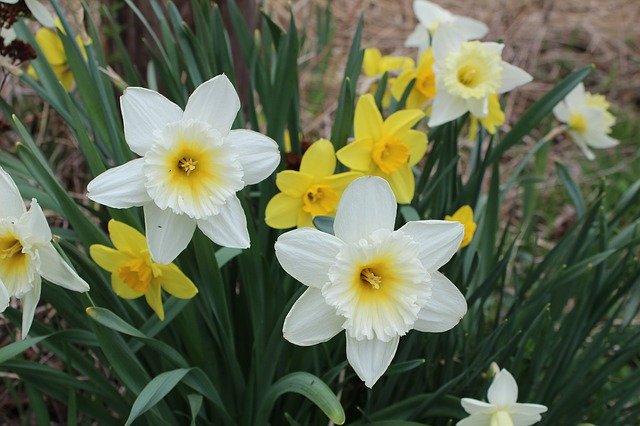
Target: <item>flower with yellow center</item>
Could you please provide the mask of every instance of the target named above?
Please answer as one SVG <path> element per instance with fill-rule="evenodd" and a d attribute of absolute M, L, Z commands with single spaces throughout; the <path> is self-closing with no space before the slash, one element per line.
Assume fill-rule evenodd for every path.
<path fill-rule="evenodd" d="M 354 129 L 354 141 L 339 150 L 336 155 L 339 161 L 351 169 L 369 175 L 374 175 L 382 177 L 388 181 L 399 203 L 404 204 L 410 203 L 413 197 L 415 188 L 415 181 L 411 167 L 419 162 L 425 154 L 427 147 L 427 137 L 425 133 L 411 128 L 425 116 L 421 110 L 413 109 L 402 110 L 394 113 L 385 120 L 383 120 L 372 95 L 368 94 L 360 97 L 355 110 Z"/>
<path fill-rule="evenodd" d="M 419 22 L 414 31 L 406 40 L 405 46 L 419 48 L 420 52 L 424 52 L 431 44 L 433 37 L 441 27 L 447 26 L 451 27 L 463 36 L 465 40 L 479 39 L 485 36 L 488 31 L 488 27 L 482 22 L 463 16 L 455 15 L 436 4 L 425 0 L 414 0 L 413 5 L 414 12 Z"/>
<path fill-rule="evenodd" d="M 393 87 L 398 72 L 403 72 L 414 68 L 415 66 L 413 59 L 401 56 L 382 55 L 379 49 L 375 48 L 367 48 L 364 53 L 363 64 L 363 70 L 366 76 L 375 80 L 370 84 L 368 92 L 374 95 L 378 88 L 378 84 L 377 80 L 386 72 L 390 73 L 387 81 L 386 90 L 382 99 L 382 106 L 386 108 L 390 105 L 392 95 L 390 88 Z"/>
<path fill-rule="evenodd" d="M 456 426 L 527 426 L 535 424 L 541 420 L 541 413 L 547 412 L 547 407 L 543 405 L 527 403 L 517 403 L 518 387 L 514 378 L 506 369 L 502 369 L 496 374 L 488 391 L 488 403 L 470 398 L 462 398 L 461 405 L 470 416 L 457 422 Z"/>
<path fill-rule="evenodd" d="M 31 326 L 36 308 L 40 298 L 42 278 L 54 284 L 73 291 L 84 292 L 89 290 L 89 286 L 63 259 L 52 244 L 52 234 L 42 210 L 36 200 L 32 199 L 29 211 L 26 210 L 18 189 L 11 177 L 0 166 L 0 313 L 8 306 L 10 296 L 21 300 L 23 313 L 22 318 L 22 338 L 26 337 Z"/>
<path fill-rule="evenodd" d="M 395 354 L 400 338 L 412 329 L 427 332 L 444 332 L 455 326 L 467 311 L 466 300 L 453 283 L 438 271 L 457 251 L 463 234 L 463 225 L 453 222 L 429 220 L 410 222 L 394 232 L 397 204 L 389 184 L 381 178 L 368 176 L 356 179 L 345 190 L 338 206 L 334 226 L 335 236 L 310 228 L 292 230 L 280 236 L 275 245 L 276 256 L 284 270 L 308 288 L 292 307 L 284 322 L 283 331 L 285 339 L 297 345 L 308 346 L 327 341 L 344 330 L 346 334 L 347 358 L 357 375 L 371 388 L 387 369 Z"/>
<path fill-rule="evenodd" d="M 477 117 L 471 113 L 471 117 L 469 127 L 469 139 L 474 140 L 478 132 L 478 124 L 480 123 L 487 132 L 492 135 L 496 133 L 498 127 L 504 124 L 505 120 L 505 115 L 501 108 L 497 93 L 489 96 L 488 103 L 488 114 L 484 117 Z"/>
<path fill-rule="evenodd" d="M 393 96 L 397 101 L 401 100 L 409 84 L 414 80 L 416 80 L 407 98 L 406 104 L 406 108 L 425 109 L 436 94 L 435 74 L 433 69 L 434 59 L 432 49 L 427 49 L 421 56 L 417 68 L 406 70 L 400 74 L 391 87 L 391 92 Z"/>
<path fill-rule="evenodd" d="M 596 157 L 589 148 L 604 149 L 616 146 L 619 142 L 610 136 L 611 128 L 615 123 L 615 118 L 608 110 L 610 105 L 602 95 L 594 94 L 585 91 L 584 86 L 581 82 L 553 110 L 555 117 L 560 121 L 567 124 L 569 133 L 572 138 L 588 158 L 592 160 Z"/>
<path fill-rule="evenodd" d="M 131 149 L 141 157 L 109 170 L 92 180 L 88 186 L 88 195 L 92 200 L 114 208 L 128 208 L 134 206 L 144 206 L 146 236 L 151 256 L 158 263 L 170 263 L 184 250 L 191 239 L 196 226 L 215 243 L 226 247 L 247 248 L 250 244 L 245 215 L 236 193 L 248 185 L 255 184 L 267 178 L 276 168 L 280 160 L 277 144 L 270 138 L 249 130 L 230 130 L 241 105 L 236 91 L 225 75 L 219 75 L 199 86 L 191 95 L 184 110 L 155 91 L 137 87 L 127 88 L 121 99 L 125 138 Z"/>
<path fill-rule="evenodd" d="M 275 195 L 266 206 L 265 219 L 268 226 L 278 229 L 309 227 L 313 226 L 312 218 L 319 215 L 326 216 L 334 216 L 339 199 L 344 189 L 350 182 L 362 173 L 349 172 L 334 174 L 336 163 L 335 151 L 331 142 L 325 139 L 321 139 L 312 144 L 302 157 L 300 171 L 288 170 L 279 172 L 276 177 L 276 185 L 281 192 Z"/>
<path fill-rule="evenodd" d="M 151 258 L 144 235 L 128 225 L 111 219 L 108 225 L 110 237 L 116 249 L 101 245 L 91 245 L 90 250 L 91 258 L 102 268 L 111 273 L 111 282 L 113 291 L 119 296 L 125 299 L 134 299 L 144 295 L 147 302 L 160 319 L 164 320 L 164 311 L 163 307 L 161 289 L 180 299 L 191 299 L 199 292 L 192 281 L 174 264 L 165 265 L 154 262 Z"/>
<path fill-rule="evenodd" d="M 457 210 L 453 215 L 446 215 L 445 218 L 446 221 L 451 221 L 460 222 L 464 227 L 464 235 L 460 245 L 460 249 L 461 249 L 469 245 L 472 240 L 476 230 L 477 225 L 474 221 L 474 216 L 472 208 L 468 205 L 464 205 Z"/>
<path fill-rule="evenodd" d="M 532 80 L 531 76 L 523 70 L 502 60 L 501 56 L 504 45 L 497 43 L 485 43 L 477 41 L 465 41 L 463 36 L 451 28 L 445 27 L 438 31 L 433 40 L 433 49 L 435 61 L 434 67 L 436 76 L 436 95 L 433 101 L 432 112 L 429 122 L 429 126 L 437 126 L 453 120 L 461 116 L 468 111 L 478 118 L 485 118 L 489 113 L 489 99 L 496 94 L 501 94 L 511 90 Z"/>

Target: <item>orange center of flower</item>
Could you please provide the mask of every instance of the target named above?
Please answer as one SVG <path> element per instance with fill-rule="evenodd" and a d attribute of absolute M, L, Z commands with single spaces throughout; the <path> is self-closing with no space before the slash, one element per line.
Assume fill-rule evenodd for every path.
<path fill-rule="evenodd" d="M 402 166 L 408 162 L 409 156 L 409 150 L 406 144 L 402 142 L 396 137 L 384 137 L 374 144 L 372 152 L 372 159 L 384 174 L 390 174 L 398 170 Z"/>
<path fill-rule="evenodd" d="M 141 258 L 137 258 L 128 261 L 121 266 L 118 271 L 118 275 L 134 292 L 144 293 L 148 290 L 153 276 L 152 270 L 145 259 Z"/>
<path fill-rule="evenodd" d="M 479 74 L 477 70 L 474 66 L 470 65 L 464 65 L 458 70 L 457 77 L 459 82 L 463 85 L 467 87 L 472 88 L 476 87 L 480 82 Z"/>
<path fill-rule="evenodd" d="M 327 215 L 334 212 L 336 208 L 339 199 L 338 195 L 330 186 L 321 184 L 316 184 L 309 187 L 303 197 L 303 210 L 313 216 L 323 215 Z"/>
<path fill-rule="evenodd" d="M 190 176 L 191 173 L 196 170 L 196 166 L 198 162 L 199 161 L 192 159 L 194 158 L 188 158 L 184 157 L 179 160 L 178 165 L 181 170 L 188 176 Z"/>
<path fill-rule="evenodd" d="M 588 126 L 587 121 L 584 115 L 580 113 L 574 113 L 569 116 L 568 124 L 570 128 L 580 134 L 584 134 Z"/>
<path fill-rule="evenodd" d="M 421 93 L 424 97 L 429 98 L 434 97 L 436 92 L 435 79 L 435 74 L 430 70 L 419 74 L 416 78 L 415 87 L 417 91 Z"/>

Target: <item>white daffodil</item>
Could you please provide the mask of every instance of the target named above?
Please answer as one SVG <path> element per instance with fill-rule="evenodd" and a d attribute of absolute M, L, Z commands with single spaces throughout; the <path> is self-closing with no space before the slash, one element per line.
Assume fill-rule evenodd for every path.
<path fill-rule="evenodd" d="M 245 214 L 236 193 L 247 185 L 256 184 L 269 176 L 281 161 L 277 145 L 271 138 L 250 130 L 230 130 L 240 106 L 239 98 L 232 84 L 225 75 L 219 75 L 199 86 L 191 95 L 184 110 L 155 91 L 137 87 L 127 88 L 121 99 L 125 138 L 132 151 L 141 157 L 109 170 L 94 179 L 88 186 L 88 195 L 92 200 L 114 208 L 128 208 L 134 206 L 143 206 L 147 241 L 153 260 L 159 263 L 171 263 L 190 241 L 196 226 L 215 243 L 228 247 L 247 248 L 250 244 Z"/>
<path fill-rule="evenodd" d="M 532 80 L 531 76 L 523 70 L 502 60 L 501 56 L 504 45 L 490 42 L 468 41 L 455 29 L 448 26 L 443 28 L 435 34 L 433 42 L 433 49 L 435 61 L 434 67 L 436 78 L 436 95 L 433 102 L 432 113 L 428 124 L 433 127 L 453 120 L 461 116 L 468 111 L 478 118 L 487 117 L 489 110 L 489 98 L 494 95 L 504 93 L 511 90 Z"/>
<path fill-rule="evenodd" d="M 55 26 L 53 18 L 51 14 L 43 4 L 37 0 L 25 0 L 26 5 L 35 19 L 40 22 L 40 24 L 44 26 L 53 28 Z M 16 4 L 20 0 L 0 0 L 0 2 L 8 4 Z"/>
<path fill-rule="evenodd" d="M 609 136 L 612 127 L 615 123 L 615 117 L 608 111 L 610 104 L 602 95 L 586 92 L 581 82 L 553 110 L 555 117 L 560 121 L 567 124 L 569 133 L 588 159 L 592 160 L 596 157 L 589 148 L 604 149 L 618 145 L 619 141 Z"/>
<path fill-rule="evenodd" d="M 457 426 L 531 426 L 541 420 L 540 414 L 547 411 L 547 407 L 543 405 L 526 403 L 517 403 L 518 387 L 514 378 L 506 369 L 502 369 L 495 376 L 488 390 L 488 403 L 470 398 L 462 398 L 461 405 L 470 416 L 457 422 Z"/>
<path fill-rule="evenodd" d="M 356 179 L 345 189 L 338 206 L 334 224 L 335 236 L 310 228 L 301 228 L 281 235 L 275 245 L 276 256 L 285 271 L 302 283 L 309 287 L 292 307 L 285 320 L 283 330 L 284 338 L 297 345 L 308 346 L 327 341 L 345 329 L 347 358 L 357 375 L 371 388 L 387 369 L 393 359 L 401 336 L 413 329 L 425 332 L 444 332 L 455 326 L 466 313 L 467 307 L 465 299 L 456 286 L 437 270 L 447 262 L 457 250 L 463 237 L 464 228 L 460 223 L 434 220 L 413 221 L 394 231 L 397 203 L 389 184 L 382 178 L 369 176 Z"/>
<path fill-rule="evenodd" d="M 442 24 L 455 28 L 466 40 L 479 39 L 485 36 L 488 32 L 488 27 L 483 23 L 477 20 L 470 18 L 453 14 L 445 9 L 434 3 L 424 0 L 414 0 L 413 5 L 414 12 L 419 22 L 412 34 L 410 34 L 405 43 L 405 46 L 419 48 L 421 53 L 427 49 L 431 44 L 432 38 Z"/>
<path fill-rule="evenodd" d="M 80 292 L 89 291 L 89 286 L 63 259 L 51 243 L 52 235 L 45 217 L 37 201 L 33 198 L 29 211 L 26 210 L 17 187 L 9 175 L 0 167 L 0 313 L 8 306 L 9 297 L 15 297 L 22 300 L 22 339 L 28 334 L 41 293 L 41 278 L 67 289 Z"/>

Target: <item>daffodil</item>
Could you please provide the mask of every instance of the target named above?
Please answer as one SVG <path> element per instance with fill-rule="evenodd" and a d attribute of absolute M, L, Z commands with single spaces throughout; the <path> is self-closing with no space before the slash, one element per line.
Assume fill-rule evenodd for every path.
<path fill-rule="evenodd" d="M 73 88 L 75 81 L 74 76 L 68 61 L 62 40 L 56 29 L 64 33 L 64 30 L 59 19 L 55 19 L 56 28 L 43 27 L 38 30 L 35 35 L 35 39 L 47 62 L 48 62 L 57 78 L 65 89 L 69 91 Z M 76 42 L 80 49 L 82 54 L 86 59 L 85 43 L 79 34 L 76 38 Z M 33 66 L 29 66 L 28 73 L 32 78 L 38 78 Z"/>
<path fill-rule="evenodd" d="M 462 398 L 461 403 L 464 410 L 471 416 L 457 422 L 457 426 L 531 426 L 541 420 L 541 413 L 547 412 L 547 407 L 543 405 L 526 403 L 517 403 L 518 387 L 514 378 L 505 368 L 496 374 L 488 391 L 488 403 L 470 398 Z"/>
<path fill-rule="evenodd" d="M 78 292 L 89 291 L 89 286 L 63 259 L 52 244 L 52 234 L 42 210 L 36 199 L 32 199 L 29 211 L 26 210 L 18 189 L 11 177 L 0 166 L 0 312 L 7 308 L 9 296 L 20 299 L 22 303 L 22 338 L 26 337 L 30 329 L 41 292 L 41 278 L 61 287 Z"/>
<path fill-rule="evenodd" d="M 54 20 L 51 14 L 43 4 L 37 0 L 24 0 L 27 7 L 35 19 L 41 24 L 46 27 L 54 27 Z M 16 4 L 21 0 L 0 0 L 1 3 L 10 4 Z"/>
<path fill-rule="evenodd" d="M 500 59 L 504 44 L 473 41 L 465 41 L 463 37 L 453 29 L 447 27 L 442 29 L 434 36 L 433 45 L 437 91 L 432 105 L 433 109 L 429 122 L 429 126 L 437 126 L 453 120 L 461 116 L 468 111 L 480 119 L 489 115 L 489 100 L 491 96 L 507 92 L 532 80 L 531 76 L 523 70 Z"/>
<path fill-rule="evenodd" d="M 391 89 L 391 93 L 396 100 L 401 100 L 409 84 L 414 80 L 416 80 L 407 98 L 406 103 L 406 108 L 425 109 L 436 94 L 436 83 L 435 74 L 433 69 L 434 59 L 432 49 L 428 49 L 421 55 L 417 68 L 404 70 L 393 83 Z"/>
<path fill-rule="evenodd" d="M 428 220 L 410 222 L 394 232 L 396 212 L 396 200 L 387 182 L 381 178 L 368 176 L 356 179 L 345 190 L 338 206 L 334 224 L 335 236 L 310 228 L 292 230 L 280 236 L 275 245 L 276 256 L 284 270 L 308 288 L 293 305 L 284 322 L 283 333 L 285 339 L 297 345 L 308 346 L 327 341 L 344 330 L 346 334 L 346 351 L 348 361 L 368 387 L 372 387 L 389 366 L 396 352 L 400 338 L 412 329 L 425 332 L 444 332 L 455 326 L 467 311 L 465 298 L 453 283 L 438 271 L 457 251 L 463 235 L 463 226 L 455 222 Z"/>
<path fill-rule="evenodd" d="M 282 229 L 294 227 L 309 227 L 313 226 L 312 218 L 319 215 L 326 216 L 334 216 L 341 195 L 344 189 L 350 182 L 362 174 L 355 172 L 349 172 L 334 174 L 336 163 L 335 151 L 332 143 L 325 139 L 321 139 L 312 144 L 302 157 L 300 171 L 286 170 L 278 173 L 276 177 L 276 185 L 281 192 L 275 195 L 266 206 L 265 220 L 268 226 L 278 229 Z"/>
<path fill-rule="evenodd" d="M 466 40 L 478 39 L 484 37 L 488 31 L 488 27 L 482 22 L 466 17 L 453 14 L 436 4 L 425 0 L 414 0 L 413 5 L 414 12 L 419 22 L 412 34 L 411 33 L 404 44 L 408 47 L 414 47 L 419 48 L 421 53 L 431 45 L 432 39 L 441 26 L 448 26 L 452 28 L 462 36 Z"/>
<path fill-rule="evenodd" d="M 410 203 L 413 197 L 415 188 L 415 181 L 411 167 L 419 162 L 425 154 L 427 147 L 427 137 L 425 133 L 411 128 L 425 116 L 421 110 L 411 109 L 398 111 L 383 120 L 372 95 L 368 94 L 360 97 L 356 106 L 354 124 L 354 141 L 348 144 L 337 152 L 337 159 L 351 169 L 369 175 L 374 175 L 382 177 L 388 181 L 397 199 L 398 203 L 403 204 Z"/>
<path fill-rule="evenodd" d="M 469 127 L 469 139 L 474 140 L 478 132 L 478 124 L 480 123 L 487 132 L 492 135 L 496 133 L 498 127 L 504 124 L 505 120 L 505 115 L 501 108 L 497 94 L 491 94 L 488 99 L 488 114 L 484 117 L 477 117 L 471 113 L 471 117 Z"/>
<path fill-rule="evenodd" d="M 364 50 L 363 65 L 363 70 L 368 77 L 378 77 L 386 72 L 404 70 L 413 68 L 415 64 L 412 58 L 402 56 L 382 55 L 379 49 L 375 48 L 368 48 Z"/>
<path fill-rule="evenodd" d="M 591 161 L 596 157 L 589 148 L 604 149 L 616 146 L 619 142 L 610 136 L 611 128 L 615 123 L 615 117 L 608 111 L 610 105 L 602 95 L 594 94 L 585 91 L 584 86 L 581 82 L 553 110 L 554 114 L 558 120 L 568 125 L 569 134 L 584 153 Z"/>
<path fill-rule="evenodd" d="M 460 249 L 465 247 L 469 245 L 472 240 L 476 230 L 477 225 L 474 221 L 474 216 L 472 208 L 468 205 L 464 205 L 457 210 L 453 215 L 446 215 L 445 218 L 446 221 L 453 221 L 460 222 L 464 227 L 464 235 L 460 245 Z"/>
<path fill-rule="evenodd" d="M 153 260 L 164 264 L 172 262 L 188 245 L 196 226 L 215 243 L 226 247 L 247 248 L 250 244 L 245 214 L 236 193 L 248 185 L 255 184 L 267 178 L 276 168 L 280 160 L 277 144 L 270 138 L 250 130 L 230 130 L 240 106 L 239 98 L 233 86 L 225 75 L 220 75 L 200 85 L 191 95 L 184 110 L 155 91 L 138 87 L 127 88 L 121 99 L 125 138 L 130 148 L 141 157 L 109 170 L 95 178 L 88 186 L 89 199 L 114 208 L 144 207 L 147 243 Z"/>
<path fill-rule="evenodd" d="M 119 296 L 125 299 L 134 299 L 144 295 L 147 302 L 160 319 L 164 320 L 164 312 L 162 300 L 161 289 L 180 299 L 190 299 L 199 292 L 191 280 L 174 264 L 158 264 L 152 260 L 144 236 L 132 227 L 112 219 L 108 225 L 110 237 L 115 249 L 101 245 L 91 245 L 90 254 L 93 260 L 101 267 L 111 273 L 111 282 L 113 291 Z"/>

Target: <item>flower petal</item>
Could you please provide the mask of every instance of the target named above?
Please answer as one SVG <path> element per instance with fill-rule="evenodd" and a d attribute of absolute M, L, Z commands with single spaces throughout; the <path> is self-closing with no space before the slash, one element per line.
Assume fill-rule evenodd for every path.
<path fill-rule="evenodd" d="M 364 172 L 367 172 L 370 168 L 372 164 L 371 154 L 373 146 L 373 139 L 368 138 L 353 141 L 337 151 L 336 155 L 338 160 L 343 164 L 353 170 Z"/>
<path fill-rule="evenodd" d="M 110 207 L 117 208 L 127 208 L 135 206 L 140 206 L 151 201 L 145 186 L 145 177 L 143 172 L 144 162 L 144 158 L 139 158 L 110 169 L 104 172 L 92 180 L 87 186 L 88 196 L 91 200 Z"/>
<path fill-rule="evenodd" d="M 395 221 L 397 204 L 396 199 L 389 185 L 384 179 L 373 176 L 366 176 L 354 180 L 345 190 L 338 205 L 334 226 L 335 236 L 348 243 L 356 242 L 367 237 L 376 230 L 383 229 L 393 231 Z"/>
<path fill-rule="evenodd" d="M 222 136 L 226 136 L 231 128 L 238 112 L 240 108 L 240 101 L 237 93 L 234 87 L 225 74 L 221 74 L 203 83 L 195 89 L 189 98 L 184 113 L 184 118 L 201 121 L 207 123 L 220 132 Z"/>
<path fill-rule="evenodd" d="M 293 170 L 283 170 L 276 175 L 276 185 L 279 190 L 288 195 L 295 198 L 302 197 L 309 187 L 313 182 L 313 177 L 309 175 Z"/>
<path fill-rule="evenodd" d="M 31 12 L 34 18 L 41 24 L 46 27 L 51 27 L 51 28 L 55 26 L 54 20 L 51 14 L 44 5 L 43 5 L 37 0 L 24 0 L 27 6 Z"/>
<path fill-rule="evenodd" d="M 351 337 L 347 333 L 346 340 L 346 345 L 347 359 L 360 379 L 362 379 L 367 387 L 371 388 L 384 373 L 389 366 L 396 352 L 400 337 L 396 336 L 387 343 L 377 339 L 363 340 L 359 341 Z"/>
<path fill-rule="evenodd" d="M 482 401 L 470 398 L 462 398 L 460 402 L 464 410 L 468 413 L 472 415 L 478 413 L 485 413 L 490 412 L 496 408 L 493 405 Z"/>
<path fill-rule="evenodd" d="M 332 143 L 325 139 L 321 139 L 311 144 L 301 159 L 300 171 L 317 179 L 332 175 L 334 173 L 336 166 L 336 157 L 334 147 Z"/>
<path fill-rule="evenodd" d="M 344 319 L 336 314 L 335 308 L 327 304 L 320 290 L 316 288 L 308 288 L 294 304 L 285 319 L 283 327 L 283 335 L 286 340 L 298 346 L 309 346 L 328 341 L 342 330 L 342 326 Z"/>
<path fill-rule="evenodd" d="M 177 215 L 170 209 L 162 210 L 153 203 L 144 205 L 145 227 L 146 231 L 147 245 L 153 260 L 159 263 L 166 264 L 170 263 L 186 248 L 190 241 L 196 226 L 196 221 L 186 215 Z"/>
<path fill-rule="evenodd" d="M 479 414 L 472 415 L 457 422 L 455 426 L 486 426 L 491 424 L 491 418 L 492 414 L 478 413 Z"/>
<path fill-rule="evenodd" d="M 492 383 L 489 388 L 487 396 L 489 403 L 498 406 L 507 406 L 516 403 L 518 394 L 518 386 L 513 376 L 505 369 L 501 369 L 495 376 Z"/>
<path fill-rule="evenodd" d="M 111 277 L 111 282 L 112 288 L 115 294 L 120 297 L 126 299 L 135 299 L 141 297 L 145 293 L 135 291 L 130 287 L 121 279 L 117 273 L 113 273 Z"/>
<path fill-rule="evenodd" d="M 319 181 L 322 184 L 327 184 L 339 194 L 341 194 L 348 185 L 355 179 L 364 176 L 359 172 L 345 172 L 329 176 L 324 178 Z"/>
<path fill-rule="evenodd" d="M 354 136 L 356 140 L 367 138 L 370 138 L 375 141 L 379 140 L 382 135 L 383 120 L 374 98 L 371 94 L 367 94 L 360 97 L 356 105 L 354 123 Z"/>
<path fill-rule="evenodd" d="M 413 9 L 417 19 L 421 24 L 427 28 L 431 27 L 435 24 L 451 20 L 453 16 L 450 12 L 438 5 L 429 1 L 421 0 L 415 0 L 413 3 Z"/>
<path fill-rule="evenodd" d="M 129 254 L 136 255 L 148 249 L 145 237 L 144 235 L 134 228 L 124 223 L 111 219 L 108 224 L 108 228 L 111 241 L 117 250 L 128 252 Z"/>
<path fill-rule="evenodd" d="M 10 296 L 5 286 L 0 279 L 0 313 L 5 311 L 4 310 L 9 306 L 10 300 Z"/>
<path fill-rule="evenodd" d="M 161 276 L 157 278 L 163 289 L 173 296 L 182 299 L 191 299 L 198 293 L 198 289 L 192 281 L 174 264 L 170 264 L 168 265 L 158 265 L 161 272 Z"/>
<path fill-rule="evenodd" d="M 52 283 L 67 289 L 80 292 L 85 292 L 89 290 L 89 286 L 71 267 L 56 250 L 50 242 L 42 245 L 38 246 L 38 253 L 41 263 L 40 270 L 38 271 L 43 278 Z"/>
<path fill-rule="evenodd" d="M 510 408 L 512 415 L 516 414 L 529 415 L 534 415 L 544 413 L 549 409 L 545 406 L 540 404 L 524 403 L 514 403 Z"/>
<path fill-rule="evenodd" d="M 294 278 L 307 286 L 320 288 L 329 281 L 328 273 L 343 243 L 335 236 L 310 228 L 302 228 L 284 233 L 277 240 L 274 247 L 276 256 L 283 269 Z"/>
<path fill-rule="evenodd" d="M 584 85 L 581 81 L 564 99 L 569 109 L 574 109 L 583 107 L 585 103 L 585 90 Z"/>
<path fill-rule="evenodd" d="M 15 183 L 9 174 L 0 166 L 0 218 L 6 218 L 11 217 L 17 219 L 21 217 L 26 211 L 23 200 Z"/>
<path fill-rule="evenodd" d="M 127 143 L 132 151 L 143 157 L 155 141 L 155 131 L 162 129 L 168 124 L 181 120 L 183 113 L 181 108 L 156 91 L 139 87 L 127 87 L 120 99 L 120 103 L 123 119 L 125 138 Z"/>
<path fill-rule="evenodd" d="M 472 114 L 478 118 L 482 118 L 487 116 L 489 111 L 489 106 L 488 97 L 479 99 L 475 98 L 471 98 L 466 101 L 467 107 Z"/>
<path fill-rule="evenodd" d="M 27 337 L 34 318 L 35 312 L 40 299 L 41 291 L 41 280 L 40 276 L 36 275 L 32 283 L 31 282 L 32 287 L 30 291 L 24 294 L 25 295 L 21 298 L 22 318 L 21 339 L 25 339 Z"/>
<path fill-rule="evenodd" d="M 250 238 L 247 227 L 246 216 L 239 199 L 235 195 L 228 199 L 225 205 L 220 208 L 219 214 L 203 219 L 197 221 L 199 229 L 209 238 L 217 244 L 225 247 L 238 248 L 244 249 L 250 247 Z"/>
<path fill-rule="evenodd" d="M 403 133 L 402 138 L 404 142 L 405 142 L 409 149 L 409 165 L 412 166 L 418 163 L 424 156 L 427 150 L 428 141 L 426 133 L 418 130 L 410 130 L 405 133 Z"/>
<path fill-rule="evenodd" d="M 132 259 L 131 256 L 118 250 L 103 245 L 95 244 L 90 246 L 90 255 L 93 261 L 106 271 L 117 274 L 119 269 L 122 264 Z"/>
<path fill-rule="evenodd" d="M 449 261 L 457 251 L 464 235 L 464 226 L 457 222 L 453 222 L 437 220 L 410 221 L 398 230 L 408 235 L 420 244 L 420 252 L 417 254 L 423 265 L 428 272 L 434 271 L 438 269 Z"/>
<path fill-rule="evenodd" d="M 421 24 L 418 24 L 415 28 L 413 32 L 409 35 L 405 42 L 405 47 L 410 47 L 419 48 L 421 54 L 429 45 L 430 39 L 430 35 L 427 28 Z"/>
<path fill-rule="evenodd" d="M 431 273 L 432 294 L 425 306 L 424 305 L 418 314 L 418 318 L 414 324 L 414 329 L 424 332 L 444 332 L 449 330 L 458 324 L 467 311 L 467 304 L 463 295 L 453 283 L 440 272 L 435 271 Z"/>
<path fill-rule="evenodd" d="M 35 38 L 36 42 L 41 50 L 47 62 L 56 70 L 55 67 L 60 66 L 64 67 L 68 66 L 63 44 L 60 37 L 55 29 L 48 28 L 44 27 L 36 31 Z"/>
<path fill-rule="evenodd" d="M 428 124 L 431 128 L 451 121 L 463 115 L 467 110 L 467 104 L 462 98 L 451 96 L 444 87 L 439 87 L 433 102 L 432 109 L 432 114 L 429 120 Z"/>
<path fill-rule="evenodd" d="M 386 178 L 390 185 L 396 198 L 398 204 L 408 204 L 412 202 L 415 190 L 415 179 L 411 167 L 407 164 L 402 166 L 395 172 L 389 175 L 384 175 L 380 174 L 380 176 Z"/>
<path fill-rule="evenodd" d="M 488 32 L 488 26 L 482 22 L 474 19 L 462 16 L 456 16 L 454 20 L 451 25 L 460 31 L 465 37 L 465 39 L 470 40 L 480 39 L 484 37 Z"/>
<path fill-rule="evenodd" d="M 502 62 L 503 70 L 502 79 L 502 83 L 498 91 L 499 94 L 507 92 L 512 90 L 517 87 L 525 84 L 533 80 L 533 77 L 525 71 L 504 61 Z"/>
<path fill-rule="evenodd" d="M 32 199 L 29 211 L 22 216 L 18 221 L 17 226 L 24 235 L 28 235 L 28 239 L 31 244 L 42 244 L 49 243 L 52 239 L 52 234 L 45 216 L 36 199 Z"/>
<path fill-rule="evenodd" d="M 398 111 L 389 116 L 384 122 L 383 127 L 383 134 L 387 136 L 396 135 L 402 132 L 410 129 L 425 116 L 424 112 L 418 109 L 406 109 L 404 110 Z"/>
<path fill-rule="evenodd" d="M 230 142 L 234 149 L 238 154 L 238 159 L 243 169 L 243 180 L 246 185 L 251 185 L 259 183 L 271 175 L 277 167 L 281 159 L 277 143 L 270 138 L 260 133 L 250 130 L 244 129 L 230 130 L 225 140 Z"/>
<path fill-rule="evenodd" d="M 603 132 L 594 131 L 587 133 L 584 138 L 586 143 L 590 146 L 594 148 L 600 149 L 604 149 L 613 147 L 619 144 L 619 141 L 611 137 Z"/>
<path fill-rule="evenodd" d="M 529 426 L 539 422 L 542 418 L 540 414 L 524 414 L 520 413 L 510 412 L 510 415 L 513 426 Z"/>
<path fill-rule="evenodd" d="M 152 281 L 147 291 L 144 295 L 146 300 L 148 304 L 156 314 L 160 320 L 164 320 L 164 312 L 162 299 L 161 288 L 159 283 Z"/>
<path fill-rule="evenodd" d="M 303 204 L 301 198 L 293 197 L 283 193 L 277 193 L 267 204 L 265 212 L 265 221 L 268 226 L 277 229 L 284 229 L 296 227 L 297 219 Z"/>
<path fill-rule="evenodd" d="M 459 50 L 460 46 L 465 42 L 466 38 L 464 34 L 460 32 L 460 29 L 450 23 L 441 23 L 432 38 L 432 43 L 434 58 L 436 63 L 440 63 L 445 60 L 446 56 L 450 53 Z"/>
<path fill-rule="evenodd" d="M 564 123 L 567 123 L 570 117 L 570 113 L 568 109 L 565 101 L 563 100 L 554 107 L 553 112 L 554 116 L 560 121 Z"/>

